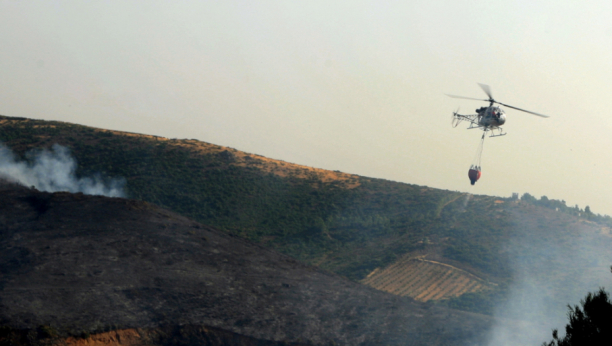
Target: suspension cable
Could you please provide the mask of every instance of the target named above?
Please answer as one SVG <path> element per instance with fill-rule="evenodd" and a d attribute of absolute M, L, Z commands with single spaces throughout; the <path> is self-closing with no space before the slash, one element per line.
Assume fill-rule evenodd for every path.
<path fill-rule="evenodd" d="M 477 169 L 479 172 L 481 169 L 481 160 L 483 149 L 484 141 L 487 131 L 484 131 L 479 144 L 477 148 L 475 156 L 473 161 L 472 168 Z"/>

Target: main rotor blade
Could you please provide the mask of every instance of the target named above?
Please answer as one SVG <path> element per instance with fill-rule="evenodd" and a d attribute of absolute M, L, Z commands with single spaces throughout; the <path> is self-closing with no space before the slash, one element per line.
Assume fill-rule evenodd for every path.
<path fill-rule="evenodd" d="M 467 99 L 481 101 L 488 101 L 486 102 L 490 101 L 486 99 L 481 99 L 466 97 L 453 95 L 447 94 L 446 95 L 453 98 L 456 98 Z"/>
<path fill-rule="evenodd" d="M 478 83 L 478 84 L 489 97 L 489 100 L 493 100 L 492 94 L 489 86 L 484 84 Z"/>
<path fill-rule="evenodd" d="M 549 116 L 534 112 L 522 109 L 505 104 L 504 104 L 500 102 L 495 101 L 495 103 L 497 103 L 506 107 L 521 111 L 531 114 L 536 115 L 542 117 L 548 118 Z"/>

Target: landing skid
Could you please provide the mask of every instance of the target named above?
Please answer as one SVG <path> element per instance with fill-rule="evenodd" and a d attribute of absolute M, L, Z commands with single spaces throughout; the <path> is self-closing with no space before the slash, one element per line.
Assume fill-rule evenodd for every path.
<path fill-rule="evenodd" d="M 505 136 L 507 133 L 502 130 L 504 129 L 500 128 L 495 128 L 497 129 L 490 129 L 491 133 L 489 137 L 494 137 Z M 495 133 L 496 131 L 497 133 L 497 134 Z"/>
<path fill-rule="evenodd" d="M 500 127 L 493 128 L 481 126 L 482 125 L 476 125 L 472 122 L 469 127 L 466 129 L 479 129 L 484 130 L 485 134 L 490 131 L 490 133 L 489 137 L 496 137 L 505 136 L 507 133 Z"/>

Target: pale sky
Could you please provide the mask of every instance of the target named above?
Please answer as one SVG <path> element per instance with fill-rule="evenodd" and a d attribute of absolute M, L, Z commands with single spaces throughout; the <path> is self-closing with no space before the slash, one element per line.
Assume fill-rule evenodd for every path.
<path fill-rule="evenodd" d="M 612 36 L 611 1 L 383 1 L 0 1 L 0 114 L 69 122 L 117 130 L 158 135 L 173 138 L 192 138 L 299 164 L 444 189 L 507 197 L 513 192 L 566 200 L 569 205 L 590 206 L 593 212 L 612 215 L 611 152 L 612 144 Z M 486 139 L 482 161 L 483 177 L 473 187 L 466 176 L 482 133 L 450 126 L 451 113 L 458 108 L 466 114 L 487 103 L 447 98 L 446 93 L 486 99 L 477 83 L 489 84 L 497 101 L 552 116 L 545 119 L 507 108 L 506 136 Z"/>

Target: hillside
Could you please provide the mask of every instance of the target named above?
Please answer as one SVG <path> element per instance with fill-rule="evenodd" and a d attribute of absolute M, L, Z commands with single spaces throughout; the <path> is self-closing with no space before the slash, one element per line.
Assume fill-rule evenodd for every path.
<path fill-rule="evenodd" d="M 289 255 L 303 262 L 357 281 L 383 273 L 397 274 L 392 269 L 409 259 L 421 258 L 429 263 L 439 263 L 456 271 L 438 281 L 439 269 L 415 266 L 409 271 L 404 270 L 397 279 L 405 283 L 388 291 L 423 300 L 422 293 L 440 287 L 450 294 L 434 295 L 439 304 L 493 315 L 500 305 L 509 304 L 516 295 L 517 286 L 540 293 L 545 291 L 545 308 L 531 313 L 536 320 L 555 307 L 554 314 L 565 315 L 564 306 L 586 291 L 608 283 L 599 279 L 608 274 L 611 219 L 576 207 L 567 207 L 564 202 L 524 195 L 519 199 L 472 195 L 306 167 L 194 140 L 182 140 L 99 129 L 58 122 L 2 117 L 0 121 L 0 140 L 27 161 L 27 151 L 48 148 L 57 143 L 70 148 L 78 163 L 78 175 L 85 176 L 100 173 L 104 176 L 126 178 L 128 197 L 156 204 L 230 234 L 247 239 Z M 473 280 L 470 289 L 454 291 L 454 286 L 467 284 L 454 279 Z M 523 311 L 503 311 L 511 318 L 525 318 Z M 524 300 L 521 306 L 535 305 Z"/>
<path fill-rule="evenodd" d="M 0 343 L 32 345 L 63 341 L 69 345 L 113 345 L 123 338 L 123 345 L 177 345 L 194 344 L 217 345 L 280 345 L 284 343 L 330 345 L 452 345 L 481 344 L 491 320 L 482 316 L 419 303 L 382 292 L 300 263 L 289 257 L 199 223 L 145 202 L 61 192 L 51 194 L 0 182 L 0 323 Z"/>
<path fill-rule="evenodd" d="M 48 148 L 57 143 L 70 148 L 79 165 L 78 174 L 83 176 L 101 173 L 106 176 L 126 178 L 129 197 L 157 204 L 194 219 L 292 255 L 302 260 L 356 280 L 364 278 L 371 270 L 391 262 L 409 251 L 420 248 L 423 237 L 441 205 L 460 195 L 450 192 L 368 178 L 296 165 L 193 140 L 175 140 L 152 136 L 117 132 L 64 123 L 4 117 L 0 119 L 0 140 L 23 158 L 28 150 Z"/>

